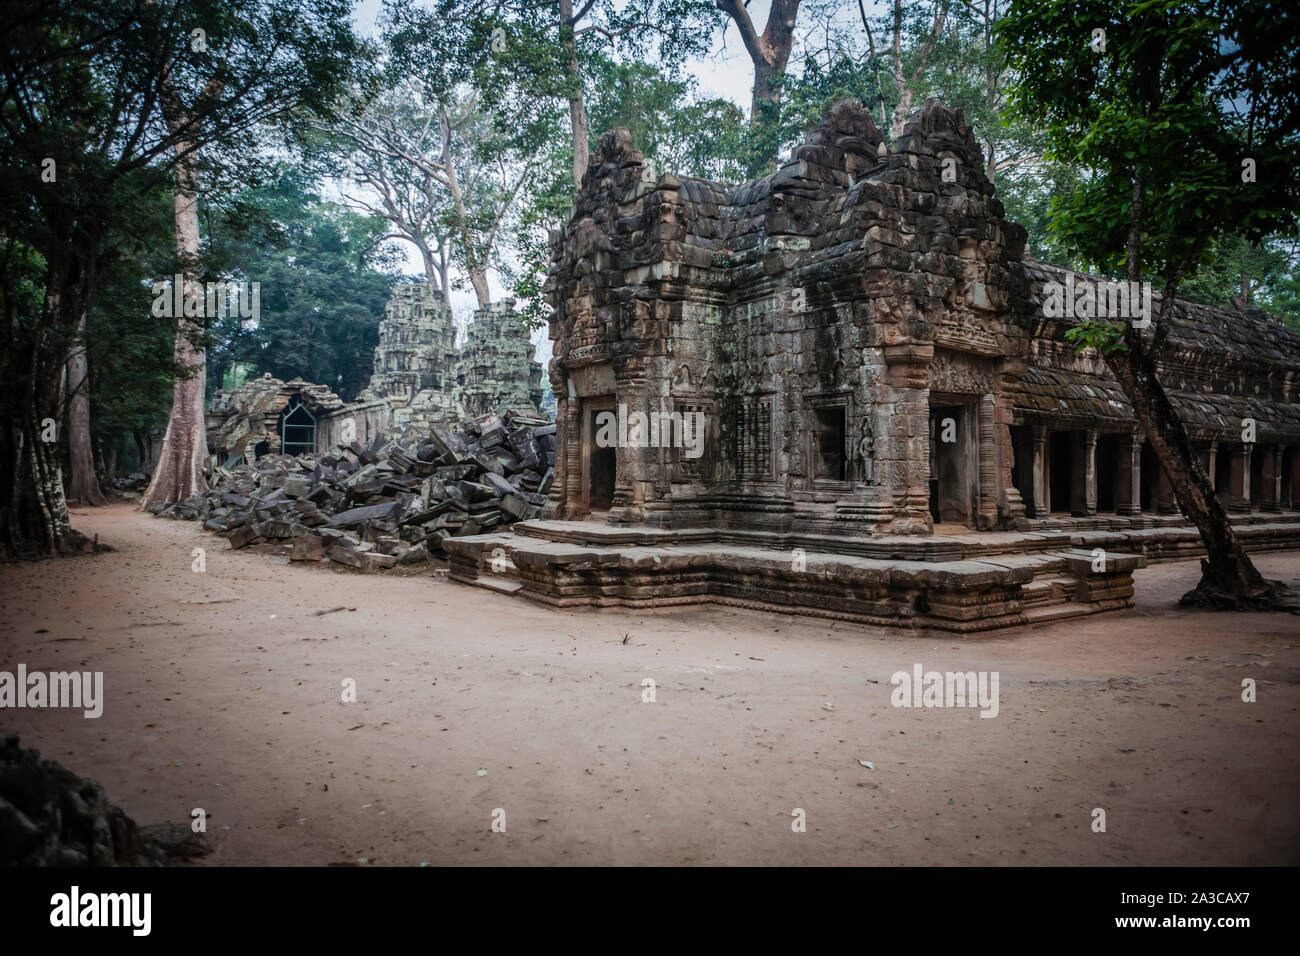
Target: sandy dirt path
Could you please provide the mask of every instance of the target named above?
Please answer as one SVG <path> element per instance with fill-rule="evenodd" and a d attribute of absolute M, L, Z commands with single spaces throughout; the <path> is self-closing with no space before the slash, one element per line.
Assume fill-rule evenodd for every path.
<path fill-rule="evenodd" d="M 1195 562 L 1158 565 L 1139 573 L 1137 610 L 988 637 L 922 635 L 725 608 L 565 613 L 433 577 L 368 576 L 238 551 L 193 524 L 155 519 L 118 505 L 76 514 L 75 525 L 118 549 L 91 557 L 1 568 L 0 669 L 104 671 L 106 705 L 97 721 L 66 710 L 0 710 L 0 727 L 103 786 L 140 823 L 189 820 L 192 807 L 204 808 L 216 849 L 204 864 L 374 864 L 1300 864 L 1300 617 L 1177 610 L 1176 597 L 1196 580 Z M 998 671 L 1001 712 L 990 720 L 971 708 L 911 709 L 891 707 L 889 676 L 919 662 L 927 671 Z M 1261 570 L 1300 586 L 1300 553 L 1259 555 Z M 1244 677 L 1257 680 L 1258 702 L 1240 700 Z M 192 571 L 194 547 L 206 548 L 206 572 Z M 356 680 L 357 702 L 341 701 L 343 680 Z M 1106 833 L 1092 832 L 1093 809 L 1106 810 Z M 794 808 L 806 810 L 806 833 L 792 832 Z M 496 809 L 505 810 L 506 833 L 490 831 Z M 641 700 L 646 677 L 657 684 L 654 703 Z"/>

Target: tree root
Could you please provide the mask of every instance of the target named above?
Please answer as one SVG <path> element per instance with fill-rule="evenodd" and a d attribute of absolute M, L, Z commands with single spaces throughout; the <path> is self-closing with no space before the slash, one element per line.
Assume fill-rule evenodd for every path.
<path fill-rule="evenodd" d="M 1237 582 L 1231 582 L 1231 586 L 1225 587 L 1223 582 L 1203 577 L 1195 588 L 1181 596 L 1179 606 L 1222 611 L 1260 611 L 1300 613 L 1300 595 L 1281 581 L 1261 580 L 1258 585 L 1244 586 Z"/>

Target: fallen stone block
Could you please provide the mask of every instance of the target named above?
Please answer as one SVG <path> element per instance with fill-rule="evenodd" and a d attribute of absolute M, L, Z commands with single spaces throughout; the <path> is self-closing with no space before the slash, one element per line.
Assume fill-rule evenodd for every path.
<path fill-rule="evenodd" d="M 349 527 L 358 525 L 366 521 L 391 518 L 395 518 L 401 506 L 394 502 L 380 504 L 351 509 L 334 516 L 329 523 L 331 527 Z"/>
<path fill-rule="evenodd" d="M 288 478 L 282 488 L 284 494 L 289 497 L 294 498 L 300 498 L 306 496 L 310 491 L 310 482 L 304 478 Z"/>
<path fill-rule="evenodd" d="M 325 544 L 322 538 L 313 534 L 296 536 L 291 542 L 292 549 L 290 557 L 290 561 L 322 561 L 325 556 Z"/>
<path fill-rule="evenodd" d="M 251 525 L 247 525 L 238 528 L 230 534 L 228 539 L 232 549 L 240 549 L 260 539 L 260 537 Z"/>

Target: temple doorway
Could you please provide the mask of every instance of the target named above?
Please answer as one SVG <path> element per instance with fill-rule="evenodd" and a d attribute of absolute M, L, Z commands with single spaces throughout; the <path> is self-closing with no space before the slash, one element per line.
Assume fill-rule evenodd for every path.
<path fill-rule="evenodd" d="M 600 425 L 603 420 L 598 418 L 602 412 L 614 414 L 614 399 L 611 395 L 582 399 L 582 500 L 583 510 L 588 513 L 604 513 L 612 507 L 617 467 L 616 457 L 617 447 L 606 442 L 598 442 L 597 438 L 601 431 Z M 606 429 L 607 434 L 612 430 Z"/>
<path fill-rule="evenodd" d="M 953 524 L 973 526 L 978 483 L 977 469 L 972 467 L 978 455 L 974 425 L 973 406 L 968 404 L 951 404 L 949 399 L 941 404 L 931 404 L 929 424 L 930 466 L 930 513 L 935 524 Z"/>

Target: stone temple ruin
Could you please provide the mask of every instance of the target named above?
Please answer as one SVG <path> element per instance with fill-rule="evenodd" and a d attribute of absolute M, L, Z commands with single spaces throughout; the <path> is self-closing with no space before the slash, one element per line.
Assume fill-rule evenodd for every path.
<path fill-rule="evenodd" d="M 455 345 L 456 332 L 449 307 L 438 289 L 427 283 L 397 285 L 379 327 L 379 342 L 375 350 L 374 369 L 369 386 L 357 396 L 360 403 L 382 400 L 431 422 L 454 419 L 455 406 L 452 396 L 457 351 Z"/>
<path fill-rule="evenodd" d="M 858 103 L 841 102 L 783 168 L 761 180 L 733 186 L 653 172 L 622 129 L 602 137 L 563 233 L 554 237 L 548 290 L 553 308 L 551 382 L 558 401 L 556 475 L 543 520 L 514 524 L 510 531 L 448 541 L 452 576 L 556 605 L 647 606 L 716 601 L 893 625 L 974 631 L 1132 606 L 1132 570 L 1152 558 L 1199 553 L 1199 537 L 1176 512 L 1169 486 L 1116 383 L 1093 350 L 1078 354 L 1064 334 L 1074 320 L 1046 318 L 1045 284 L 1098 281 L 1024 258 L 1024 228 L 1009 221 L 982 169 L 979 149 L 960 112 L 928 102 L 892 149 Z M 1259 314 L 1180 304 L 1160 371 L 1248 548 L 1295 547 L 1300 539 L 1294 496 L 1300 472 L 1300 336 Z M 703 439 L 692 447 L 689 423 L 702 423 Z"/>
<path fill-rule="evenodd" d="M 249 462 L 268 454 L 324 453 L 355 441 L 366 446 L 388 431 L 412 425 L 426 433 L 432 424 L 463 422 L 508 412 L 534 418 L 540 416 L 542 368 L 536 363 L 528 332 L 513 310 L 513 301 L 477 311 L 463 347 L 457 350 L 451 312 L 440 290 L 423 282 L 397 285 L 380 324 L 372 377 L 355 402 L 346 403 L 328 387 L 295 380 L 287 382 L 265 375 L 229 392 L 222 390 L 206 412 L 209 448 L 221 464 L 241 459 Z"/>
<path fill-rule="evenodd" d="M 477 418 L 507 408 L 540 409 L 542 399 L 541 366 L 533 361 L 535 350 L 513 308 L 513 300 L 476 310 L 455 366 L 455 403 L 466 418 Z M 530 370 L 527 378 L 516 374 L 521 368 Z"/>

